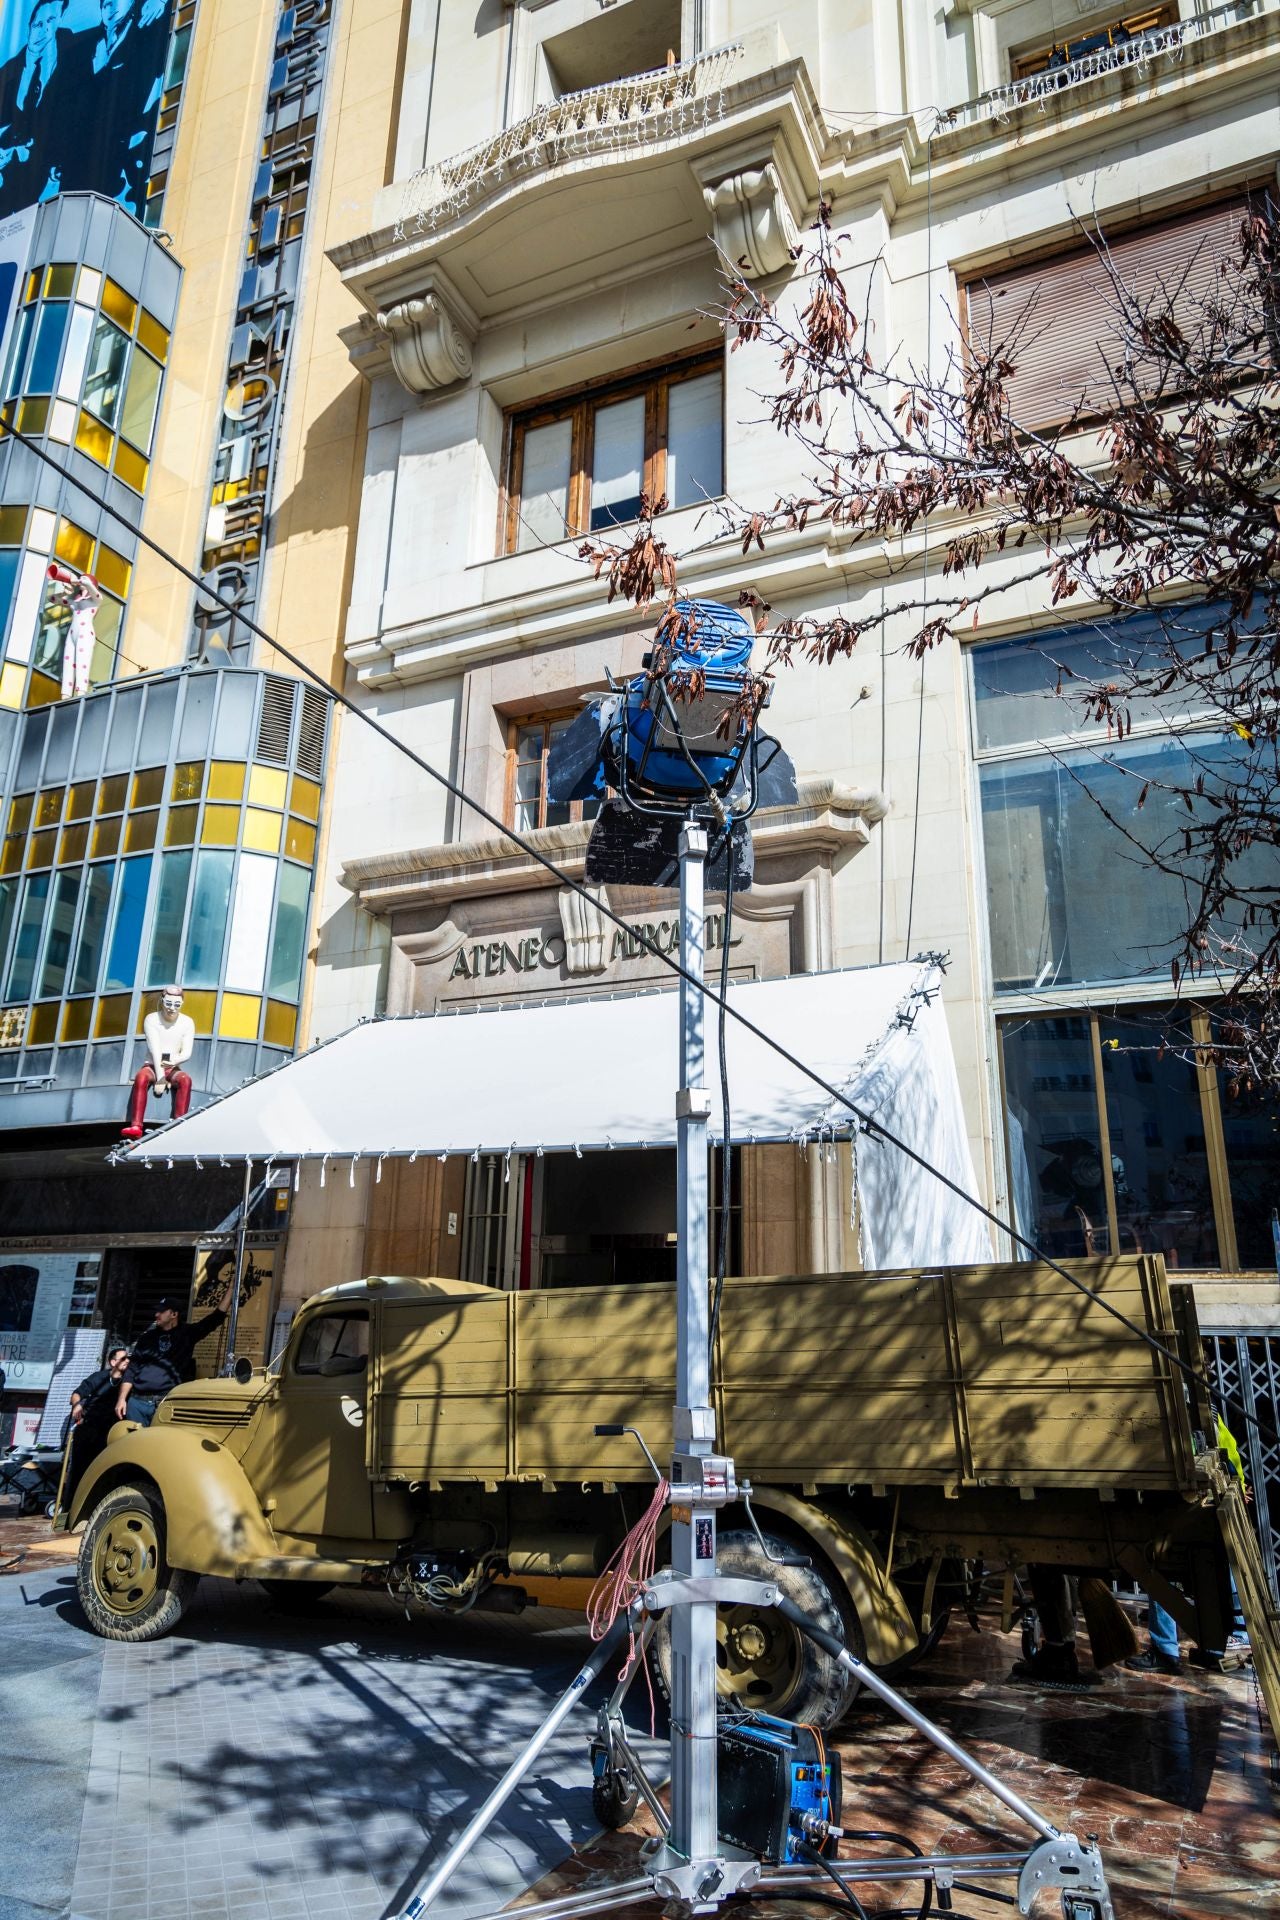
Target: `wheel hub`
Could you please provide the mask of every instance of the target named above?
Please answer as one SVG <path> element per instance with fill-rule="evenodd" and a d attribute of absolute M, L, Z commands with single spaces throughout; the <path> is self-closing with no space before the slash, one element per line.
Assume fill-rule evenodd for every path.
<path fill-rule="evenodd" d="M 138 1508 L 116 1515 L 105 1528 L 94 1554 L 94 1584 L 103 1603 L 117 1614 L 128 1616 L 138 1613 L 154 1598 L 158 1584 L 159 1546 L 155 1524 L 149 1512 Z"/>
<path fill-rule="evenodd" d="M 801 1662 L 801 1646 L 795 1629 L 771 1611 L 733 1607 L 720 1609 L 717 1622 L 719 1686 L 721 1693 L 742 1702 L 779 1711 L 792 1690 Z"/>

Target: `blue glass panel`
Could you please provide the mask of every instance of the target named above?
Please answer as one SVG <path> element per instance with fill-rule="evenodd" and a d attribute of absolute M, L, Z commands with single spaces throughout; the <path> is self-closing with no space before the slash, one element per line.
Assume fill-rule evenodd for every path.
<path fill-rule="evenodd" d="M 91 867 L 71 988 L 72 993 L 89 993 L 96 989 L 108 915 L 114 870 L 113 864 L 107 863 Z"/>
<path fill-rule="evenodd" d="M 23 390 L 28 393 L 47 394 L 54 391 L 69 308 L 66 302 L 46 302 L 42 308 L 37 328 L 29 372 Z"/>
<path fill-rule="evenodd" d="M 4 630 L 7 624 L 21 553 L 16 549 L 0 549 L 0 641 L 2 641 Z"/>
<path fill-rule="evenodd" d="M 181 937 L 192 858 L 191 849 L 165 854 L 161 864 L 161 873 L 147 974 L 147 985 L 164 986 L 178 979 Z"/>
<path fill-rule="evenodd" d="M 180 974 L 183 987 L 213 987 L 218 984 L 224 943 L 227 933 L 234 853 L 227 851 L 202 851 L 197 860 L 187 936 L 185 961 Z"/>
<path fill-rule="evenodd" d="M 17 933 L 5 994 L 7 1001 L 26 1001 L 30 996 L 51 876 L 47 872 L 27 877 L 19 915 Z"/>
<path fill-rule="evenodd" d="M 271 952 L 268 991 L 274 997 L 296 1000 L 299 988 L 307 927 L 307 907 L 311 877 L 308 870 L 285 861 L 281 866 L 273 947 Z"/>
<path fill-rule="evenodd" d="M 23 369 L 34 323 L 36 308 L 30 307 L 23 311 L 15 333 L 15 343 L 5 384 L 5 397 L 15 397 L 23 392 Z"/>
<path fill-rule="evenodd" d="M 39 984 L 39 998 L 61 997 L 71 951 L 77 907 L 83 870 L 78 868 L 58 873 L 55 882 L 46 943 Z"/>
<path fill-rule="evenodd" d="M 153 857 L 149 854 L 125 860 L 121 864 L 109 956 L 102 987 L 107 992 L 132 989 L 135 981 Z"/>

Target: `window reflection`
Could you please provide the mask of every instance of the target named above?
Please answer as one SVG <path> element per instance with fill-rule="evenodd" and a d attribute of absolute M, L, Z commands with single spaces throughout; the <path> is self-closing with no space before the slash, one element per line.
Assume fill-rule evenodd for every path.
<path fill-rule="evenodd" d="M 1218 1246 L 1198 1077 L 1195 1065 L 1160 1045 L 1168 1014 L 1153 1007 L 1149 1016 L 1121 1019 L 1100 1016 L 1099 1023 L 1120 1252 L 1161 1252 L 1170 1267 L 1208 1267 L 1218 1263 Z"/>
<path fill-rule="evenodd" d="M 1086 1014 L 1005 1022 L 1003 1030 L 1010 1179 L 1015 1224 L 1020 1232 L 1053 1255 L 1078 1257 L 1109 1252 L 1108 1213 L 1089 1018 Z"/>

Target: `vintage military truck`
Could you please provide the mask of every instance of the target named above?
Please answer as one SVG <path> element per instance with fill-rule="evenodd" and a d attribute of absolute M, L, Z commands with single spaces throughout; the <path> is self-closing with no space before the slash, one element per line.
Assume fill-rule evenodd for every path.
<path fill-rule="evenodd" d="M 87 1522 L 79 1557 L 79 1596 L 94 1630 L 112 1639 L 149 1640 L 178 1622 L 202 1573 L 258 1581 L 284 1600 L 319 1599 L 334 1583 L 377 1585 L 440 1610 L 522 1604 L 527 1581 L 579 1582 L 597 1573 L 652 1498 L 652 1473 L 633 1437 L 597 1437 L 597 1423 L 635 1426 L 660 1462 L 669 1451 L 674 1367 L 674 1290 L 663 1285 L 505 1293 L 449 1279 L 373 1278 L 316 1295 L 300 1309 L 281 1357 L 249 1378 L 194 1382 L 170 1393 L 147 1431 L 123 1422 L 77 1488 L 60 1524 Z M 988 1574 L 1037 1562 L 1140 1577 L 1208 1645 L 1224 1643 L 1228 1586 L 1220 1526 L 1227 1509 L 1245 1602 L 1275 1624 L 1258 1555 L 1233 1482 L 1201 1435 L 1214 1433 L 1211 1410 L 1179 1372 L 1053 1270 L 1026 1263 L 956 1270 L 732 1279 L 726 1287 L 713 1377 L 720 1436 L 747 1481 L 766 1541 L 802 1551 L 810 1564 L 769 1570 L 881 1669 L 899 1670 L 929 1648 L 983 1566 Z M 773 1613 L 736 1608 L 721 1618 L 721 1682 L 741 1703 L 831 1724 L 850 1698 L 844 1672 Z M 1175 1307 L 1160 1258 L 1083 1261 L 1075 1271 L 1104 1299 L 1199 1366 L 1200 1353 L 1189 1289 Z M 723 1564 L 761 1572 L 765 1562 L 743 1512 L 729 1508 L 721 1529 Z"/>

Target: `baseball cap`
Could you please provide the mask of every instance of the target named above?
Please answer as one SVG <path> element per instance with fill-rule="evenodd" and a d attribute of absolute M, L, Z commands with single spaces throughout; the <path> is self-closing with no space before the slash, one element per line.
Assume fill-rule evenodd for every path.
<path fill-rule="evenodd" d="M 174 1311 L 180 1313 L 184 1310 L 182 1302 L 175 1298 L 166 1296 L 158 1301 L 155 1308 L 156 1313 L 164 1311 Z"/>

